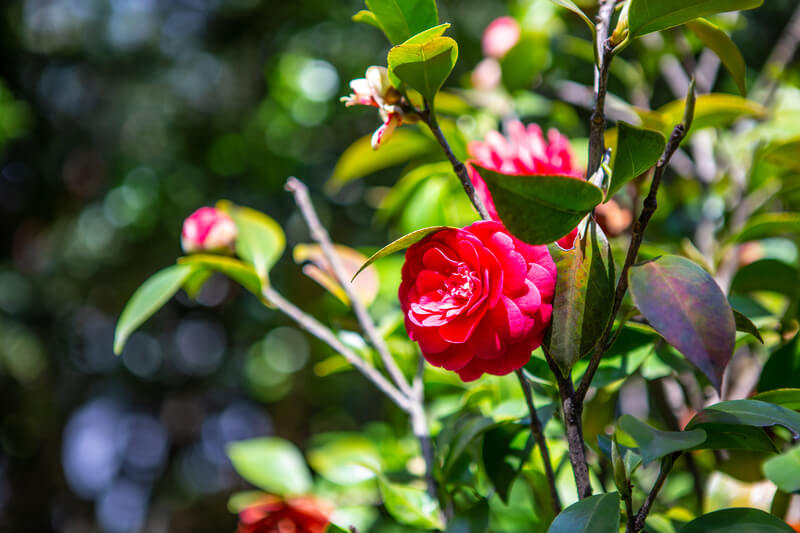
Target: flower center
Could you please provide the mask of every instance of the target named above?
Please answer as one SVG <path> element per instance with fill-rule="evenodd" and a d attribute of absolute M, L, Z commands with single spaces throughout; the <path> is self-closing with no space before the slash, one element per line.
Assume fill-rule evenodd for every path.
<path fill-rule="evenodd" d="M 445 282 L 445 287 L 449 295 L 455 299 L 464 300 L 468 300 L 474 292 L 475 284 L 468 266 L 464 263 L 460 263 L 457 268 L 456 272 L 452 273 Z"/>

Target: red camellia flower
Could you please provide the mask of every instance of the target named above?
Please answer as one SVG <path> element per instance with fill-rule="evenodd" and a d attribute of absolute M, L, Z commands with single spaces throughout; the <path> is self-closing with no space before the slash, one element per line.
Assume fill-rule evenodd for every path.
<path fill-rule="evenodd" d="M 181 238 L 183 250 L 188 253 L 207 251 L 221 252 L 219 251 L 232 252 L 237 233 L 236 225 L 229 215 L 215 207 L 202 207 L 194 212 L 184 221 Z"/>
<path fill-rule="evenodd" d="M 265 495 L 263 498 L 243 509 L 239 514 L 239 525 L 236 533 L 324 533 L 327 528 L 332 510 L 327 504 L 309 496 L 296 497 L 285 500 L 273 495 Z"/>
<path fill-rule="evenodd" d="M 556 277 L 555 265 L 546 247 L 529 245 L 515 238 L 497 221 L 479 221 L 463 229 L 444 229 L 428 236 L 407 249 L 399 295 L 409 336 L 419 343 L 422 352 L 429 363 L 458 373 L 463 380 L 471 381 L 486 373 L 504 375 L 528 363 L 532 351 L 541 344 L 545 328 L 550 324 Z"/>

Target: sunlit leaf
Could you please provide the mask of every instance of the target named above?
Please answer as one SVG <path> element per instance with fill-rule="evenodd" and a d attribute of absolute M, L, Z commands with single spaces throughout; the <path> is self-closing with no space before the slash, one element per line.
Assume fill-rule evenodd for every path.
<path fill-rule="evenodd" d="M 593 35 L 595 34 L 595 26 L 593 22 L 573 0 L 551 0 L 552 2 L 565 8 L 577 15 L 586 23 Z"/>
<path fill-rule="evenodd" d="M 666 142 L 664 137 L 660 132 L 630 125 L 624 122 L 620 122 L 618 128 L 616 148 L 613 152 L 614 156 L 612 178 L 611 185 L 606 196 L 606 201 L 610 198 L 632 179 L 643 173 L 656 164 L 664 149 Z"/>
<path fill-rule="evenodd" d="M 629 272 L 630 288 L 635 304 L 652 326 L 673 346 L 706 375 L 718 390 L 721 385 L 722 375 L 733 353 L 736 327 L 732 310 L 723 292 L 708 273 L 690 260 L 677 256 L 664 256 L 632 267 Z"/>
<path fill-rule="evenodd" d="M 133 294 L 120 315 L 116 326 L 114 340 L 114 351 L 117 356 L 121 353 L 128 338 L 138 327 L 157 311 L 171 298 L 175 295 L 184 283 L 198 268 L 194 265 L 173 265 L 158 272 L 145 281 Z"/>
<path fill-rule="evenodd" d="M 419 44 L 415 43 L 405 43 L 393 47 L 388 54 L 388 66 L 390 71 L 401 80 L 419 92 L 432 104 L 436 94 L 453 69 L 458 57 L 458 47 L 456 41 L 448 37 L 438 36 Z"/>
<path fill-rule="evenodd" d="M 548 533 L 585 533 L 616 532 L 619 526 L 620 514 L 620 496 L 616 491 L 611 493 L 599 494 L 580 500 L 563 510 L 555 519 L 548 530 Z"/>
<path fill-rule="evenodd" d="M 759 509 L 745 508 L 729 508 L 706 514 L 693 520 L 680 529 L 679 533 L 794 533 L 793 529 L 785 522 L 774 516 Z"/>
<path fill-rule="evenodd" d="M 744 59 L 739 49 L 729 36 L 720 28 L 704 18 L 698 18 L 687 22 L 686 26 L 701 40 L 704 45 L 714 51 L 724 66 L 733 78 L 741 95 L 746 97 L 746 67 Z"/>
<path fill-rule="evenodd" d="M 383 145 L 380 150 L 373 150 L 371 143 L 371 134 L 362 137 L 349 146 L 341 155 L 326 186 L 330 192 L 336 192 L 345 184 L 353 180 L 361 178 L 379 170 L 405 162 L 413 158 L 433 153 L 437 146 L 432 139 L 412 129 L 404 127 L 395 131 L 392 136 L 391 141 Z"/>
<path fill-rule="evenodd" d="M 800 334 L 796 334 L 791 341 L 783 345 L 771 353 L 764 366 L 761 372 L 757 388 L 761 392 L 777 389 L 782 389 L 794 387 L 800 385 Z"/>
<path fill-rule="evenodd" d="M 631 36 L 635 37 L 681 25 L 696 18 L 722 12 L 752 9 L 761 5 L 764 0 L 671 0 L 667 3 L 663 0 L 631 0 L 628 14 L 629 20 L 629 29 Z"/>
<path fill-rule="evenodd" d="M 613 260 L 606 237 L 594 221 L 590 220 L 584 238 L 580 239 L 572 250 L 553 249 L 552 254 L 557 266 L 557 281 L 553 304 L 552 326 L 545 341 L 551 355 L 563 370 L 568 371 L 576 361 L 593 349 L 610 319 L 614 290 Z"/>
<path fill-rule="evenodd" d="M 783 139 L 775 141 L 767 145 L 765 149 L 762 157 L 767 161 L 788 170 L 800 171 L 800 160 L 797 156 L 800 151 L 800 136 L 796 136 L 788 139 Z"/>
<path fill-rule="evenodd" d="M 227 447 L 227 453 L 237 472 L 246 480 L 257 487 L 271 493 L 283 496 L 289 495 L 306 494 L 310 489 L 312 484 L 311 475 L 299 450 L 291 442 L 275 437 L 265 437 L 230 443 Z"/>
<path fill-rule="evenodd" d="M 444 23 L 437 26 L 430 28 L 415 35 L 404 42 L 403 44 L 422 44 L 434 38 L 441 36 L 451 25 L 450 23 Z"/>
<path fill-rule="evenodd" d="M 312 262 L 303 266 L 303 272 L 339 299 L 346 305 L 350 304 L 344 290 L 335 278 L 333 271 L 319 245 L 315 244 L 298 244 L 293 251 L 293 257 L 296 263 Z M 378 293 L 379 285 L 377 270 L 373 267 L 369 267 L 351 282 L 351 287 L 362 303 L 367 306 L 373 302 Z M 335 244 L 334 249 L 343 267 L 345 277 L 348 281 L 355 276 L 361 266 L 367 261 L 367 257 L 353 249 L 343 245 Z"/>
<path fill-rule="evenodd" d="M 687 424 L 686 429 L 692 429 L 701 424 L 714 423 L 764 427 L 776 425 L 781 425 L 793 432 L 796 436 L 800 436 L 800 413 L 791 410 L 781 406 L 761 401 L 749 399 L 745 400 L 734 400 L 720 402 L 707 407 L 699 413 Z"/>
<path fill-rule="evenodd" d="M 383 257 L 393 253 L 407 248 L 431 234 L 444 229 L 455 229 L 448 226 L 435 226 L 414 231 L 392 242 L 371 256 L 357 271 L 353 278 L 354 279 L 371 264 Z"/>
<path fill-rule="evenodd" d="M 776 485 L 781 490 L 788 493 L 800 491 L 800 445 L 794 447 L 785 453 L 767 460 L 763 465 L 763 471 L 766 477 Z"/>
<path fill-rule="evenodd" d="M 312 468 L 328 480 L 340 485 L 356 484 L 375 477 L 375 472 L 382 469 L 380 456 L 374 444 L 362 435 L 355 433 L 329 433 L 315 435 L 307 453 L 308 461 Z"/>
<path fill-rule="evenodd" d="M 257 296 L 261 296 L 261 281 L 253 267 L 234 258 L 224 256 L 207 254 L 194 254 L 177 259 L 179 264 L 189 264 L 213 271 L 220 272 L 238 283 Z"/>
<path fill-rule="evenodd" d="M 438 502 L 432 499 L 425 490 L 393 483 L 379 475 L 379 487 L 384 504 L 390 515 L 400 523 L 425 530 L 444 529 L 444 525 L 441 518 L 441 513 Z"/>
<path fill-rule="evenodd" d="M 522 176 L 501 174 L 479 166 L 475 167 L 488 186 L 498 213 L 507 228 L 520 239 L 531 244 L 549 244 L 570 232 L 604 198 L 601 189 L 579 178 L 564 176 L 538 175 Z"/>
<path fill-rule="evenodd" d="M 238 206 L 226 200 L 222 200 L 217 203 L 217 207 L 231 216 L 237 227 L 236 254 L 244 261 L 251 264 L 254 268 L 262 283 L 268 283 L 268 272 L 281 256 L 285 247 L 285 237 L 282 229 L 276 221 L 261 212 L 250 208 Z"/>
<path fill-rule="evenodd" d="M 381 26 L 374 14 L 368 10 L 361 10 L 352 16 L 352 21 L 368 24 L 380 30 L 382 30 Z"/>
<path fill-rule="evenodd" d="M 768 390 L 755 395 L 750 399 L 758 400 L 782 406 L 796 411 L 800 409 L 800 388 L 779 388 L 781 389 Z"/>
<path fill-rule="evenodd" d="M 640 455 L 645 464 L 675 452 L 689 449 L 701 445 L 706 439 L 706 432 L 700 429 L 685 431 L 662 431 L 654 428 L 630 415 L 621 415 L 617 422 L 620 428 L 636 441 Z"/>
<path fill-rule="evenodd" d="M 744 242 L 769 237 L 777 236 L 789 233 L 794 234 L 800 234 L 800 213 L 785 212 L 783 213 L 767 213 L 755 216 L 749 220 L 738 234 L 733 238 L 737 242 Z"/>
<path fill-rule="evenodd" d="M 709 127 L 723 127 L 742 117 L 765 118 L 768 112 L 764 107 L 757 103 L 732 94 L 712 93 L 696 96 L 694 115 L 689 133 Z M 657 114 L 664 119 L 662 133 L 669 135 L 673 127 L 682 121 L 685 108 L 685 101 L 681 99 L 666 104 L 657 110 Z"/>
<path fill-rule="evenodd" d="M 393 45 L 398 44 L 421 32 L 438 25 L 438 12 L 435 0 L 366 0 L 366 4 Z"/>

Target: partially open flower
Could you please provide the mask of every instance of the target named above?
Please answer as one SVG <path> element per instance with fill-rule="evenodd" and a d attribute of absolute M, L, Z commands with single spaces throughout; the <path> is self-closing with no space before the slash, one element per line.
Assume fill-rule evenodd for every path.
<path fill-rule="evenodd" d="M 324 533 L 329 523 L 332 510 L 328 504 L 309 496 L 296 497 L 285 500 L 273 495 L 267 495 L 240 511 L 237 533 Z"/>
<path fill-rule="evenodd" d="M 349 84 L 353 94 L 341 98 L 347 107 L 358 105 L 364 105 L 378 108 L 383 123 L 373 135 L 372 140 L 372 148 L 376 149 L 390 138 L 396 127 L 401 125 L 406 117 L 402 107 L 403 97 L 391 83 L 387 68 L 378 66 L 370 66 L 367 70 L 364 78 L 352 80 Z"/>
<path fill-rule="evenodd" d="M 235 241 L 237 233 L 236 225 L 229 215 L 218 209 L 211 207 L 202 207 L 194 212 L 184 221 L 181 238 L 182 246 L 185 253 L 210 252 L 224 252 L 229 253 L 233 251 Z"/>
<path fill-rule="evenodd" d="M 489 24 L 484 32 L 482 40 L 482 47 L 485 56 L 498 59 L 503 57 L 508 51 L 516 45 L 520 38 L 521 31 L 519 25 L 516 20 L 508 16 L 504 16 L 494 20 Z"/>

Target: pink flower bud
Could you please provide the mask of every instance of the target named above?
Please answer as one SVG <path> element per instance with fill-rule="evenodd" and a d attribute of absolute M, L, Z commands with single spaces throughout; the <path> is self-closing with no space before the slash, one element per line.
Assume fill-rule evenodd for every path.
<path fill-rule="evenodd" d="M 484 59 L 477 64 L 471 75 L 472 86 L 479 90 L 493 90 L 499 87 L 502 79 L 502 71 L 499 62 L 495 59 L 490 57 Z"/>
<path fill-rule="evenodd" d="M 516 20 L 508 16 L 504 16 L 496 19 L 490 23 L 483 34 L 482 45 L 483 51 L 485 56 L 499 59 L 503 57 L 508 51 L 516 45 L 520 38 L 520 28 Z"/>
<path fill-rule="evenodd" d="M 197 210 L 184 221 L 181 238 L 182 246 L 185 253 L 193 253 L 206 251 L 215 252 L 232 252 L 237 233 L 235 224 L 229 215 L 218 209 L 211 207 L 203 207 Z"/>
<path fill-rule="evenodd" d="M 372 149 L 376 150 L 385 142 L 390 138 L 397 126 L 402 125 L 402 114 L 395 112 L 388 113 L 384 122 L 374 133 L 371 140 Z"/>

